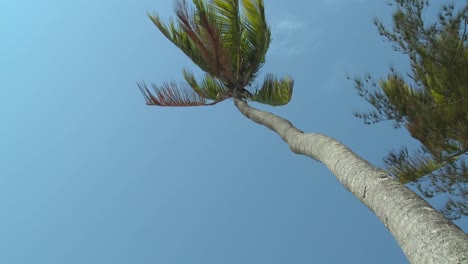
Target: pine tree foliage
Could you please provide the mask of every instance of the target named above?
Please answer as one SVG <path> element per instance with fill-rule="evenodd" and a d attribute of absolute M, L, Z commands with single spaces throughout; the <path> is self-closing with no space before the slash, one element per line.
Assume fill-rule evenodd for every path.
<path fill-rule="evenodd" d="M 252 85 L 265 61 L 265 57 L 271 40 L 271 34 L 265 18 L 264 5 L 262 0 L 193 0 L 193 6 L 189 5 L 186 0 L 178 0 L 175 7 L 176 20 L 172 19 L 165 24 L 158 15 L 149 15 L 149 17 L 162 34 L 172 42 L 206 73 L 201 81 L 197 81 L 194 75 L 185 69 L 183 73 L 186 82 L 181 84 L 170 82 L 159 86 L 152 83 L 152 92 L 145 83 L 137 84 L 145 97 L 147 104 L 161 106 L 186 106 L 213 105 L 229 98 L 236 98 L 255 101 L 261 103 L 276 106 L 287 104 L 291 100 L 294 82 L 290 77 L 278 78 L 268 73 L 260 89 L 252 90 Z"/>
<path fill-rule="evenodd" d="M 359 95 L 374 107 L 373 111 L 366 113 L 354 113 L 357 117 L 362 118 L 367 125 L 385 120 L 393 120 L 395 127 L 404 126 L 412 136 L 421 143 L 421 149 L 410 153 L 405 147 L 399 151 L 392 151 L 384 160 L 388 172 L 399 179 L 403 183 L 411 183 L 416 185 L 423 195 L 429 198 L 441 194 L 448 195 L 447 203 L 441 210 L 448 218 L 455 219 L 468 215 L 468 173 L 467 169 L 468 153 L 468 38 L 467 34 L 468 16 L 468 3 L 457 11 L 453 4 L 443 6 L 435 22 L 429 25 L 423 19 L 424 10 L 430 5 L 428 0 L 394 0 L 397 9 L 393 16 L 393 27 L 391 31 L 376 19 L 375 24 L 383 37 L 393 44 L 394 49 L 409 56 L 412 70 L 407 79 L 392 68 L 387 78 L 376 82 L 369 76 L 354 81 Z"/>

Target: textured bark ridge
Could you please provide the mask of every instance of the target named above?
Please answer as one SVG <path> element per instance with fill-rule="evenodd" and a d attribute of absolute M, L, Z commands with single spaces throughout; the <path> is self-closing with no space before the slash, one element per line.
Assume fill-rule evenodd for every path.
<path fill-rule="evenodd" d="M 294 153 L 305 155 L 326 165 L 342 184 L 371 210 L 372 210 L 395 238 L 410 262 L 416 264 L 428 264 L 453 263 L 464 264 L 468 263 L 468 236 L 460 229 L 412 191 L 354 153 L 343 144 L 332 138 L 324 135 L 312 133 L 305 133 L 294 127 L 291 122 L 268 112 L 258 110 L 249 106 L 242 100 L 234 99 L 234 103 L 241 113 L 256 123 L 263 125 L 277 133 L 290 147 Z"/>

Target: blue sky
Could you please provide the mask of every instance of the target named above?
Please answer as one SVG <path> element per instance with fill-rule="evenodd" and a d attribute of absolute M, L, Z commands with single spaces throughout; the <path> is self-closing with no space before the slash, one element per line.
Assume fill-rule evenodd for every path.
<path fill-rule="evenodd" d="M 192 108 L 160 108 L 147 106 L 135 83 L 139 81 L 159 83 L 182 79 L 181 71 L 184 67 L 196 71 L 195 65 L 160 34 L 145 14 L 156 10 L 164 18 L 172 16 L 173 2 L 168 0 L 135 1 L 87 0 L 70 1 L 54 0 L 32 1 L 0 1 L 1 60 L 0 121 L 0 263 L 94 264 L 161 263 L 167 264 L 204 263 L 256 263 L 408 263 L 391 235 L 372 213 L 347 191 L 323 165 L 304 157 L 293 154 L 277 135 L 241 116 L 230 101 L 212 107 Z M 358 0 L 284 1 L 265 0 L 266 12 L 274 36 L 263 73 L 288 74 L 295 78 L 294 97 L 289 105 L 277 108 L 252 104 L 289 119 L 302 131 L 323 133 L 338 139 L 375 165 L 382 165 L 381 159 L 393 148 L 416 144 L 405 131 L 392 129 L 390 123 L 367 126 L 353 116 L 352 111 L 369 109 L 345 77 L 370 73 L 377 77 L 385 76 L 390 65 L 406 71 L 407 59 L 391 50 L 391 46 L 381 39 L 372 23 L 375 16 L 389 23 L 392 11 L 383 1 Z M 467 232 L 468 220 L 455 221 Z"/>

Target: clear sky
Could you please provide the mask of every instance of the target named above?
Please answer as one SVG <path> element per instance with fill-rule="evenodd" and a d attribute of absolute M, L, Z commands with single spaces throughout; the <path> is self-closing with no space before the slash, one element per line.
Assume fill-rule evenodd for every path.
<path fill-rule="evenodd" d="M 323 165 L 307 158 L 293 154 L 277 135 L 243 117 L 229 100 L 212 107 L 188 108 L 160 108 L 146 106 L 135 82 L 142 81 L 159 83 L 172 80 L 182 80 L 181 69 L 197 69 L 188 59 L 158 32 L 145 13 L 156 11 L 165 18 L 172 16 L 173 0 L 79 0 L 75 1 L 53 0 L 0 0 L 0 62 L 0 263 L 17 264 L 125 264 L 136 263 L 186 264 L 380 263 L 408 263 L 392 236 L 373 214 L 345 189 Z M 392 129 L 390 123 L 367 126 L 353 116 L 352 111 L 370 109 L 345 77 L 370 73 L 377 77 L 385 76 L 390 65 L 406 71 L 407 60 L 381 39 L 372 23 L 375 16 L 389 23 L 392 11 L 383 1 L 359 0 L 265 0 L 267 16 L 273 32 L 273 41 L 262 73 L 289 74 L 296 79 L 292 103 L 283 107 L 255 106 L 287 118 L 303 131 L 323 133 L 338 139 L 375 165 L 382 165 L 382 158 L 393 148 L 416 144 L 405 131 Z M 467 232 L 468 220 L 455 221 Z"/>

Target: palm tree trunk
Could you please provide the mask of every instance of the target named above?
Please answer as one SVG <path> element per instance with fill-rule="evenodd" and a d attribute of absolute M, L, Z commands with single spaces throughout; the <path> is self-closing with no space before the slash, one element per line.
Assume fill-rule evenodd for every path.
<path fill-rule="evenodd" d="M 256 123 L 263 125 L 274 131 L 288 144 L 294 153 L 305 155 L 326 165 L 342 184 L 355 196 L 377 215 L 380 220 L 394 236 L 410 262 L 415 264 L 468 263 L 468 238 L 465 233 L 416 194 L 381 170 L 373 166 L 365 160 L 355 154 L 348 148 L 333 138 L 324 135 L 312 133 L 304 133 L 293 126 L 289 121 L 268 112 L 258 110 L 249 106 L 242 100 L 234 99 L 234 103 L 241 113 Z"/>

